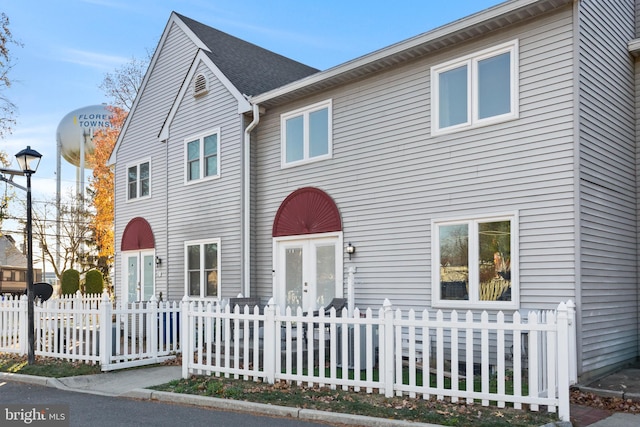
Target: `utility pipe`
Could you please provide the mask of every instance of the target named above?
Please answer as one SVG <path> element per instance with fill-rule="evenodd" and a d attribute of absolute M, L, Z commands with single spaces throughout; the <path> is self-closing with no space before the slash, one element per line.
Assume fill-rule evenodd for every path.
<path fill-rule="evenodd" d="M 248 298 L 251 294 L 250 287 L 250 272 L 251 268 L 250 245 L 250 233 L 251 229 L 250 224 L 250 210 L 251 206 L 250 202 L 251 194 L 250 182 L 251 166 L 250 158 L 251 154 L 250 144 L 251 142 L 251 132 L 258 124 L 260 120 L 258 104 L 253 104 L 253 120 L 246 128 L 244 134 L 243 159 L 242 211 L 242 239 L 241 243 L 242 247 L 242 271 L 243 295 Z"/>

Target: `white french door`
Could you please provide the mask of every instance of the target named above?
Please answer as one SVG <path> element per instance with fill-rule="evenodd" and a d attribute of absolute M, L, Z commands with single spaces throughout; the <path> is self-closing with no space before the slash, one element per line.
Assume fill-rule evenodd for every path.
<path fill-rule="evenodd" d="M 274 295 L 277 304 L 284 310 L 287 306 L 291 308 L 293 313 L 300 306 L 304 312 L 325 306 L 335 297 L 341 297 L 343 292 L 342 287 L 342 242 L 341 235 L 335 235 L 325 236 L 324 234 L 318 237 L 301 239 L 299 235 L 294 238 L 283 238 L 275 240 L 274 249 L 275 266 Z"/>
<path fill-rule="evenodd" d="M 155 252 L 153 251 L 132 251 L 123 253 L 123 263 L 125 267 L 123 270 L 125 277 L 123 281 L 126 285 L 126 296 L 128 302 L 149 301 L 154 292 L 155 262 Z"/>

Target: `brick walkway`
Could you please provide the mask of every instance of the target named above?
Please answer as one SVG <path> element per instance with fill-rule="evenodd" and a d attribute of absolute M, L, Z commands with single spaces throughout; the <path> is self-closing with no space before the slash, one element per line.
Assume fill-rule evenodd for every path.
<path fill-rule="evenodd" d="M 571 420 L 573 424 L 573 427 L 585 427 L 597 422 L 610 416 L 613 412 L 602 409 L 595 408 L 587 406 L 576 405 L 572 404 L 570 407 Z"/>

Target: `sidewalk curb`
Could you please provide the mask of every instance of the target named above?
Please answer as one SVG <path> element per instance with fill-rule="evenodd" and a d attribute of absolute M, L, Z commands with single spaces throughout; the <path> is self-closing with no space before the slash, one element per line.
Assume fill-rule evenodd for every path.
<path fill-rule="evenodd" d="M 0 380 L 7 380 L 36 385 L 52 387 L 59 388 L 65 388 L 63 384 L 56 378 L 44 377 L 31 375 L 0 372 Z"/>
<path fill-rule="evenodd" d="M 115 395 L 84 388 L 73 388 L 66 385 L 59 379 L 29 375 L 0 372 L 0 380 L 5 380 L 50 387 L 77 392 L 100 395 L 190 405 L 237 412 L 246 412 L 263 415 L 297 419 L 307 421 L 318 421 L 340 423 L 345 425 L 375 427 L 442 427 L 442 425 L 401 420 L 386 419 L 366 416 L 280 406 L 204 396 L 167 392 L 141 388 L 134 389 L 119 395 Z M 558 421 L 554 423 L 547 424 L 540 427 L 571 427 L 571 423 Z"/>
<path fill-rule="evenodd" d="M 249 412 L 256 414 L 267 415 L 311 421 L 335 422 L 347 425 L 374 427 L 441 427 L 441 425 L 399 420 L 394 420 L 363 416 L 289 407 L 210 397 L 149 390 L 145 389 L 135 389 L 120 396 L 125 397 L 146 400 L 155 400 L 163 402 L 187 404 L 225 410 Z"/>

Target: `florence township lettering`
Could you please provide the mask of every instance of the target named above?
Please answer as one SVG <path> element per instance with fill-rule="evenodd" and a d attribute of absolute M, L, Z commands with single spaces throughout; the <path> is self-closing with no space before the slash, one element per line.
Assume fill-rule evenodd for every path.
<path fill-rule="evenodd" d="M 112 126 L 110 121 L 113 117 L 112 115 L 102 114 L 95 114 L 81 114 L 74 117 L 74 123 L 81 127 L 88 128 L 92 128 L 101 127 L 103 128 Z"/>

